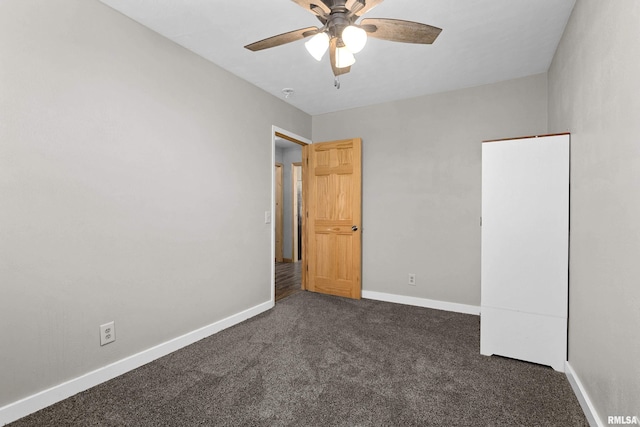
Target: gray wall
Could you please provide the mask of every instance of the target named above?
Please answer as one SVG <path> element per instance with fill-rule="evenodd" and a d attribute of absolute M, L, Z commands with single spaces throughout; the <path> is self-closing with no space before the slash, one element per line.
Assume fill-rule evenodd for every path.
<path fill-rule="evenodd" d="M 312 118 L 92 0 L 5 0 L 0 3 L 0 271 L 1 291 L 0 407 L 270 299 L 270 226 L 263 223 L 263 212 L 271 207 L 271 124 L 310 138 Z M 640 180 L 640 82 L 640 45 L 637 40 L 640 5 L 636 0 L 609 1 L 579 0 L 548 75 L 544 75 L 313 117 L 313 141 L 363 137 L 364 154 L 364 289 L 474 305 L 480 304 L 480 140 L 542 133 L 551 132 L 572 131 L 572 205 L 570 335 L 569 359 L 601 415 L 639 415 L 640 378 L 640 290 L 638 286 L 640 242 L 638 187 Z M 98 346 L 98 325 L 115 319 L 118 341 L 103 348 Z M 406 285 L 408 272 L 417 273 L 417 287 Z"/>
<path fill-rule="evenodd" d="M 276 163 L 280 163 L 283 164 L 284 160 L 284 151 L 283 149 L 279 147 L 275 147 L 275 149 L 274 158 Z"/>
<path fill-rule="evenodd" d="M 0 338 L 0 407 L 19 399 L 269 300 L 271 275 L 270 225 L 264 224 L 264 211 L 271 207 L 271 125 L 275 125 L 310 138 L 312 118 L 156 34 L 94 0 L 3 0 L 0 4 L 0 236 Z M 115 319 L 117 342 L 100 348 L 98 325 Z"/>
<path fill-rule="evenodd" d="M 606 2 L 595 0 L 578 0 L 549 72 L 549 128 L 551 132 L 572 131 L 572 160 L 569 361 L 585 387 L 604 423 L 610 415 L 640 415 L 640 196 L 640 43 L 638 28 L 640 21 L 640 2 L 633 0 Z"/>
<path fill-rule="evenodd" d="M 480 306 L 480 230 L 479 221 L 481 210 L 481 140 L 547 133 L 546 73 L 506 82 L 317 116 L 313 116 L 313 140 L 317 142 L 354 137 L 363 137 L 363 290 Z M 416 273 L 416 287 L 407 285 L 407 273 Z"/>

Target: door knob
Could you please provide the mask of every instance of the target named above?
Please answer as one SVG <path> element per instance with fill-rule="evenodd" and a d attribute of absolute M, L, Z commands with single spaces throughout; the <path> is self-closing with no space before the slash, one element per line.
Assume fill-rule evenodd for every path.
<path fill-rule="evenodd" d="M 355 225 L 352 226 L 352 231 L 354 231 L 354 232 L 358 230 L 358 227 Z"/>

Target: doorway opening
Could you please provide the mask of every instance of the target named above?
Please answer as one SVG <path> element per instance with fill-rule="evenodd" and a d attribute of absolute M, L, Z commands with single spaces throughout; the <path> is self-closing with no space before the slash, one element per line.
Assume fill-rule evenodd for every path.
<path fill-rule="evenodd" d="M 274 302 L 300 291 L 302 286 L 302 206 L 302 147 L 311 144 L 310 140 L 274 126 L 272 136 L 272 210 L 273 214 L 272 229 L 272 301 Z"/>
<path fill-rule="evenodd" d="M 292 245 L 293 262 L 300 262 L 302 259 L 302 162 L 296 162 L 291 164 L 292 170 L 292 210 L 293 214 L 292 233 L 293 238 Z"/>
<path fill-rule="evenodd" d="M 275 183 L 276 181 L 275 188 L 275 262 L 283 262 L 283 221 L 284 207 L 283 205 L 284 201 L 283 180 L 283 164 L 279 162 L 275 162 L 275 176 L 276 174 Z"/>

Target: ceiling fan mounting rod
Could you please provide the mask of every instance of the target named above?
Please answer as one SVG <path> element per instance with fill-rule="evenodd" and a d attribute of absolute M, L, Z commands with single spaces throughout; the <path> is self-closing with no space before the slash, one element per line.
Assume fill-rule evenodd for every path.
<path fill-rule="evenodd" d="M 320 0 L 333 12 L 335 8 L 336 9 L 340 8 L 346 10 L 346 6 L 347 0 Z"/>

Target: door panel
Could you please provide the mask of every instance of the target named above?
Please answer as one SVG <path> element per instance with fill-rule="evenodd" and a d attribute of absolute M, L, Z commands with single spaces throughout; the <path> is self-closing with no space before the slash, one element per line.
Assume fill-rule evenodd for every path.
<path fill-rule="evenodd" d="M 303 185 L 305 241 L 303 247 L 305 255 L 304 262 L 303 287 L 310 291 L 324 293 L 358 299 L 361 297 L 361 139 L 346 140 L 313 144 L 303 148 Z"/>

